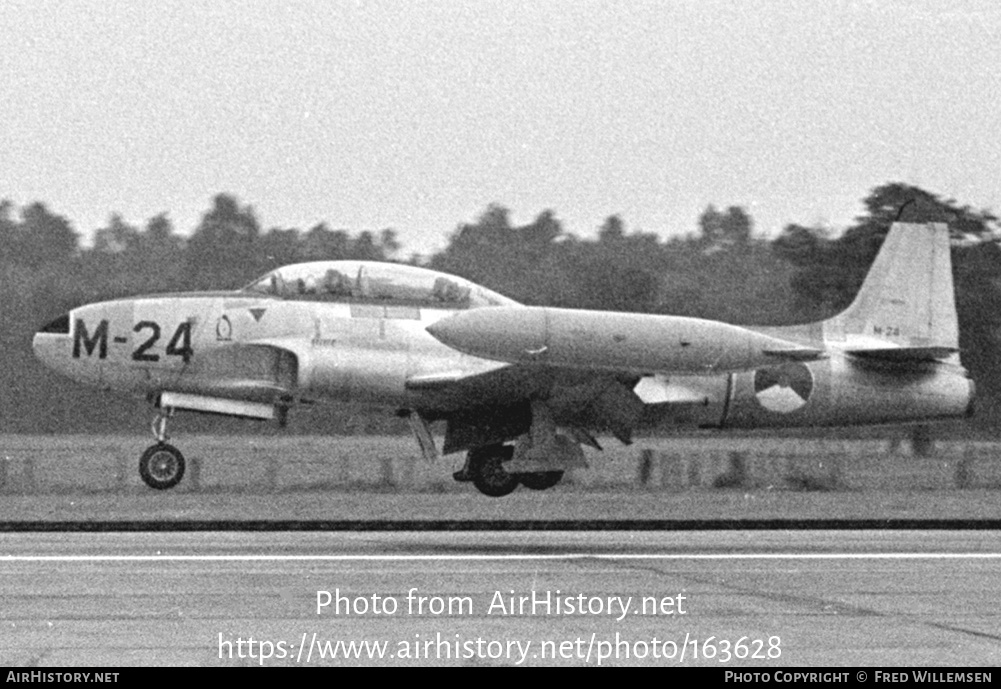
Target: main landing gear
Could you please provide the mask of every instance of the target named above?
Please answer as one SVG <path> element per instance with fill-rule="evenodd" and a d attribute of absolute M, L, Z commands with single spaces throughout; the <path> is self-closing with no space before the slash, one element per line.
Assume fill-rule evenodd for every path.
<path fill-rule="evenodd" d="M 503 465 L 512 459 L 514 452 L 514 446 L 496 444 L 469 450 L 464 468 L 452 475 L 456 481 L 471 481 L 480 492 L 491 497 L 503 497 L 513 492 L 520 484 L 533 490 L 545 490 L 558 484 L 563 479 L 564 471 L 554 471 L 523 473 L 509 473 Z"/>
<path fill-rule="evenodd" d="M 185 461 L 181 452 L 167 442 L 166 427 L 168 418 L 172 416 L 173 410 L 166 410 L 159 413 L 152 423 L 152 430 L 157 442 L 146 449 L 140 457 L 139 466 L 139 472 L 142 479 L 149 487 L 159 490 L 165 490 L 173 487 L 181 481 L 185 472 Z"/>
<path fill-rule="evenodd" d="M 535 490 L 546 490 L 555 486 L 561 481 L 564 475 L 564 471 L 548 471 L 546 472 L 538 472 L 518 474 L 521 484 L 530 489 Z"/>

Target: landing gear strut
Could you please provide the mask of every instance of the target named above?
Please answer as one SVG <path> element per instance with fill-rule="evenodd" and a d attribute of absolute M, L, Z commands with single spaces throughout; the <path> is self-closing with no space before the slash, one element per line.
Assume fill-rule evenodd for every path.
<path fill-rule="evenodd" d="M 185 470 L 185 459 L 179 450 L 166 442 L 167 438 L 166 432 L 167 420 L 173 413 L 172 409 L 160 411 L 152 424 L 152 430 L 157 442 L 146 449 L 140 457 L 139 466 L 139 472 L 142 479 L 148 486 L 154 489 L 161 490 L 172 488 L 182 480 Z"/>

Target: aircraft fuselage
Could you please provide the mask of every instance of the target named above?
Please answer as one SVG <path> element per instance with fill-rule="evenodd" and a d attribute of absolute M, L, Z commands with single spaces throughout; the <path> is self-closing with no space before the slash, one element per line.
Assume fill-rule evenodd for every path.
<path fill-rule="evenodd" d="M 457 351 L 428 334 L 426 327 L 456 313 L 452 310 L 393 305 L 290 301 L 227 292 L 198 295 L 166 295 L 118 300 L 83 306 L 69 313 L 66 333 L 42 332 L 35 337 L 35 351 L 47 365 L 80 382 L 106 389 L 152 398 L 164 391 L 291 405 L 301 400 L 337 402 L 356 401 L 421 410 L 433 416 L 463 407 L 464 399 L 432 391 L 408 389 L 407 381 L 416 377 L 459 372 L 470 374 L 498 365 Z M 750 370 L 706 375 L 649 376 L 654 381 L 678 383 L 697 392 L 701 401 L 680 405 L 647 405 L 645 425 L 748 428 L 796 426 L 830 426 L 901 422 L 961 416 L 970 408 L 974 387 L 961 367 L 939 362 L 904 366 L 863 360 L 834 350 L 828 358 L 807 362 L 783 362 Z M 554 409 L 560 417 L 559 399 L 554 399 Z"/>
<path fill-rule="evenodd" d="M 702 403 L 647 405 L 644 425 L 710 428 L 759 428 L 851 426 L 902 423 L 961 417 L 972 414 L 974 385 L 961 367 L 931 361 L 918 367 L 867 362 L 847 354 L 834 352 L 828 359 L 810 362 L 788 362 L 758 369 L 717 376 L 674 377 L 670 380 L 702 394 Z"/>

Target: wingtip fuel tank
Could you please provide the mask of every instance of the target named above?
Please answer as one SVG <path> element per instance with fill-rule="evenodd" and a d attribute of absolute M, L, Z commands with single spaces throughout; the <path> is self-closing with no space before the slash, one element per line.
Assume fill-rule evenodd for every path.
<path fill-rule="evenodd" d="M 805 359 L 820 358 L 822 352 L 800 348 L 796 344 L 730 324 L 686 317 L 519 306 L 505 306 L 459 312 L 429 325 L 427 331 L 444 344 L 469 355 L 510 363 L 536 363 L 591 370 L 626 371 L 639 374 L 659 372 L 694 373 L 737 371 L 775 363 L 783 358 Z"/>

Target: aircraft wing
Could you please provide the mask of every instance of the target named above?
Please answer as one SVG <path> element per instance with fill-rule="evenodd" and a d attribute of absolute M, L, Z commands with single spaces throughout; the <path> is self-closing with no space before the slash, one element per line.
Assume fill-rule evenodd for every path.
<path fill-rule="evenodd" d="M 813 361 L 828 358 L 829 354 L 825 350 L 811 347 L 800 347 L 792 346 L 788 348 L 763 349 L 762 351 L 766 356 L 773 357 L 777 360 L 800 361 Z"/>
<path fill-rule="evenodd" d="M 428 401 L 428 406 L 437 409 L 447 409 L 507 403 L 513 400 L 521 400 L 544 391 L 551 382 L 551 376 L 538 367 L 516 365 L 472 359 L 461 368 L 413 374 L 407 379 L 405 386 L 407 390 L 422 393 Z"/>
<path fill-rule="evenodd" d="M 483 361 L 480 370 L 457 370 L 414 375 L 406 383 L 408 389 L 422 392 L 428 408 L 420 410 L 427 419 L 449 418 L 445 444 L 445 453 L 466 449 L 470 438 L 475 437 L 482 443 L 481 433 L 507 435 L 497 441 L 527 432 L 531 418 L 528 399 L 545 399 L 555 421 L 581 443 L 599 447 L 592 433 L 609 432 L 625 444 L 631 442 L 633 430 L 639 423 L 644 411 L 644 401 L 633 389 L 640 378 L 626 376 L 618 377 L 605 372 L 570 370 L 538 364 L 507 364 Z M 675 394 L 674 401 L 696 402 L 704 399 L 690 392 Z"/>
<path fill-rule="evenodd" d="M 430 392 L 453 389 L 469 388 L 470 389 L 481 386 L 486 380 L 496 378 L 496 371 L 503 369 L 512 369 L 510 365 L 498 363 L 479 371 L 473 371 L 457 369 L 418 374 L 408 377 L 405 386 L 407 390 Z M 507 376 L 509 371 L 502 375 Z"/>

